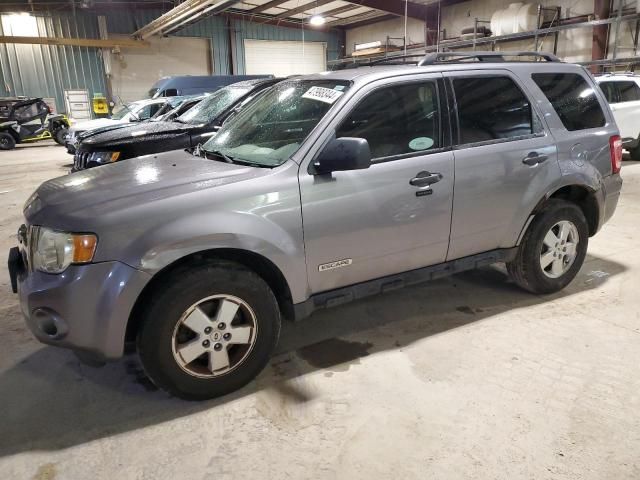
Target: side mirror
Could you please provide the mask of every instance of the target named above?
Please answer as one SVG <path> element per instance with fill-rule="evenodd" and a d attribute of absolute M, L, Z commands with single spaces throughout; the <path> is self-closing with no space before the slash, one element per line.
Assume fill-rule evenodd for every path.
<path fill-rule="evenodd" d="M 366 169 L 370 167 L 372 158 L 370 148 L 367 140 L 362 138 L 344 137 L 332 139 L 312 164 L 313 170 L 313 174 L 318 175 L 327 174 L 336 171 L 348 171 L 353 170 Z"/>

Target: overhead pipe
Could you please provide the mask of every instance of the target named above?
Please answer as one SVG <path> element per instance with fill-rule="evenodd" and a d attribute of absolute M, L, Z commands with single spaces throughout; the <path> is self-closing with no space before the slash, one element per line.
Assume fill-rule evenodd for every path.
<path fill-rule="evenodd" d="M 134 32 L 133 36 L 142 37 L 148 33 L 149 31 L 174 19 L 178 16 L 191 13 L 197 10 L 204 0 L 186 0 L 186 1 L 177 6 Z"/>
<path fill-rule="evenodd" d="M 184 19 L 174 26 L 168 29 L 163 29 L 169 24 L 165 24 L 163 27 L 155 31 L 163 30 L 162 33 L 167 34 L 180 28 L 189 22 L 192 22 L 197 19 L 206 14 L 216 14 L 222 12 L 236 3 L 238 3 L 237 0 L 231 0 L 219 1 L 213 5 L 209 5 L 216 0 L 206 0 L 200 7 L 207 7 L 188 18 Z"/>

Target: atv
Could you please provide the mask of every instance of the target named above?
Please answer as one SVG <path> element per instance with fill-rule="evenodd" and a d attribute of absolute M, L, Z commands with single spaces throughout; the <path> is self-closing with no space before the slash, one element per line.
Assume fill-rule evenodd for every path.
<path fill-rule="evenodd" d="M 14 148 L 17 143 L 25 143 L 51 139 L 60 145 L 64 145 L 65 139 L 69 126 L 69 119 L 64 115 L 52 115 L 49 106 L 40 98 L 28 98 L 24 97 L 10 98 L 0 98 L 0 150 L 9 150 Z"/>

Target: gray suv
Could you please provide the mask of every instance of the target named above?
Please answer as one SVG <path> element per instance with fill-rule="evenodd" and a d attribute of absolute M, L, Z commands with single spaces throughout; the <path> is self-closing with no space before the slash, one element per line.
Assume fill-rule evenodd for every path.
<path fill-rule="evenodd" d="M 121 358 L 126 343 L 134 341 L 147 375 L 159 386 L 182 398 L 203 399 L 226 394 L 247 384 L 264 368 L 278 340 L 281 318 L 298 319 L 324 308 L 483 265 L 504 261 L 515 283 L 536 295 L 559 291 L 573 279 L 584 262 L 588 241 L 614 213 L 620 192 L 621 139 L 605 99 L 589 73 L 580 66 L 562 63 L 550 55 L 506 61 L 499 53 L 472 52 L 466 58 L 434 53 L 413 65 L 381 65 L 301 77 L 276 84 L 226 123 L 216 135 L 196 150 L 168 152 L 53 179 L 42 184 L 24 206 L 25 224 L 19 230 L 19 246 L 10 251 L 11 278 L 29 328 L 40 341 L 106 360 Z"/>

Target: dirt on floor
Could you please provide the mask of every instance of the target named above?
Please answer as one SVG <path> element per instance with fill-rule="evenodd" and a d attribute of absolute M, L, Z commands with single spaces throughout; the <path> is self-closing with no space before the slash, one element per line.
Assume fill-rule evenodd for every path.
<path fill-rule="evenodd" d="M 563 292 L 549 296 L 529 295 L 511 284 L 500 266 L 467 273 L 322 312 L 302 322 L 285 325 L 277 354 L 259 378 L 241 391 L 214 401 L 193 403 L 176 400 L 149 384 L 134 354 L 98 370 L 82 365 L 71 352 L 37 344 L 25 327 L 5 268 L 0 268 L 0 479 L 238 479 L 369 479 L 376 478 L 637 480 L 640 476 L 640 218 L 640 162 L 623 163 L 624 190 L 616 215 L 590 243 L 588 257 L 577 279 Z M 0 256 L 14 244 L 24 202 L 40 182 L 67 172 L 71 157 L 60 146 L 40 144 L 0 153 Z"/>

